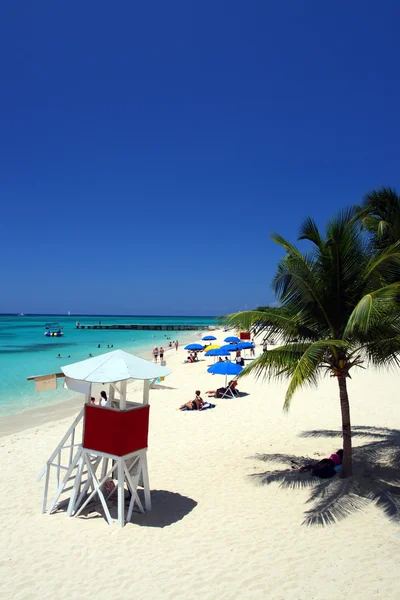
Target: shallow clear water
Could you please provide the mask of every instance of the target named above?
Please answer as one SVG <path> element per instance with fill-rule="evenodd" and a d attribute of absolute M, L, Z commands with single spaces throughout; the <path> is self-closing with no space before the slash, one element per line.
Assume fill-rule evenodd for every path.
<path fill-rule="evenodd" d="M 88 358 L 90 353 L 94 356 L 108 351 L 107 346 L 113 344 L 114 349 L 124 349 L 146 357 L 154 345 L 167 347 L 169 341 L 165 337 L 187 341 L 198 339 L 200 332 L 151 331 L 83 330 L 76 330 L 76 321 L 87 324 L 125 323 L 184 324 L 210 325 L 216 323 L 212 318 L 200 317 L 123 317 L 101 316 L 92 317 L 80 316 L 0 316 L 0 415 L 17 413 L 23 410 L 71 398 L 71 392 L 61 388 L 55 391 L 37 394 L 34 383 L 26 380 L 28 376 L 50 373 L 59 371 L 61 366 Z M 44 337 L 45 323 L 58 321 L 63 328 L 64 336 L 60 338 Z M 63 359 L 56 358 L 59 353 Z"/>

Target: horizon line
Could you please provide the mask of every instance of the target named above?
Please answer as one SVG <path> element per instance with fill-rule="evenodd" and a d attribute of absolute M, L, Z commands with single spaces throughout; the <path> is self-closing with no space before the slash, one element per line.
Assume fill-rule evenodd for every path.
<path fill-rule="evenodd" d="M 0 316 L 52 316 L 75 317 L 80 317 L 84 316 L 89 317 L 148 317 L 152 318 L 159 317 L 163 318 L 167 317 L 176 318 L 218 318 L 218 315 L 180 315 L 138 314 L 115 314 L 97 313 L 99 314 L 91 313 L 75 313 L 70 315 L 63 313 L 53 313 L 49 312 L 43 313 L 4 313 L 0 312 Z"/>

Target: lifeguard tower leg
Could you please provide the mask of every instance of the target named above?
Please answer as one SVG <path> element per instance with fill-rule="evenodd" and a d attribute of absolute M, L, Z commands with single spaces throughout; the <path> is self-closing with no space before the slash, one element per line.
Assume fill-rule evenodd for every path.
<path fill-rule="evenodd" d="M 50 466 L 48 463 L 46 466 L 45 477 L 45 481 L 43 493 L 42 506 L 42 513 L 45 513 L 46 511 L 47 499 L 49 483 L 50 473 Z"/>
<path fill-rule="evenodd" d="M 109 459 L 105 457 L 103 459 L 101 474 L 101 480 L 103 480 L 107 472 L 108 468 L 108 463 Z"/>
<path fill-rule="evenodd" d="M 151 511 L 151 495 L 150 490 L 148 470 L 147 459 L 147 451 L 143 449 L 141 459 L 142 465 L 142 476 L 144 488 L 144 492 L 145 502 L 146 511 Z"/>
<path fill-rule="evenodd" d="M 79 495 L 78 499 L 75 504 L 74 512 L 77 510 L 86 494 L 89 492 L 89 488 L 91 488 L 93 493 L 95 490 L 93 479 L 89 473 L 89 469 L 87 467 L 87 480 L 82 490 L 81 489 L 81 480 L 79 483 Z M 89 463 L 92 465 L 91 461 L 90 454 L 83 450 L 84 460 L 84 465 Z M 93 464 L 95 473 L 101 460 L 101 457 L 97 457 Z"/>
<path fill-rule="evenodd" d="M 84 466 L 84 459 L 81 452 L 78 467 L 73 487 L 71 496 L 69 502 L 67 512 L 67 516 L 70 518 L 75 509 L 75 505 L 76 499 L 80 490 L 81 484 L 82 473 Z"/>
<path fill-rule="evenodd" d="M 62 481 L 58 486 L 57 491 L 49 506 L 48 512 L 51 513 L 55 506 L 69 479 L 73 470 L 74 470 L 81 454 L 82 453 L 78 452 L 71 463 Z"/>
<path fill-rule="evenodd" d="M 136 502 L 138 506 L 141 513 L 144 513 L 144 509 L 139 497 L 137 491 L 138 484 L 141 472 L 139 463 L 136 475 L 132 477 L 125 462 L 124 469 L 126 478 L 129 489 L 131 493 L 131 498 L 127 515 L 126 521 L 129 522 L 131 518 L 135 502 Z"/>
<path fill-rule="evenodd" d="M 125 517 L 125 509 L 124 486 L 124 475 L 123 460 L 120 456 L 118 459 L 118 524 L 121 529 L 124 525 Z"/>

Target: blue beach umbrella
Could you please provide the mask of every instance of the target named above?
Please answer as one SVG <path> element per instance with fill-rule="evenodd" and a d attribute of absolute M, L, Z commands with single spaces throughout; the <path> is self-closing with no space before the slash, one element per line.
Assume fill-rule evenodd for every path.
<path fill-rule="evenodd" d="M 206 336 L 205 336 L 201 339 L 204 341 L 212 341 L 218 339 L 214 336 L 210 335 Z"/>
<path fill-rule="evenodd" d="M 194 351 L 203 350 L 203 346 L 199 344 L 193 343 L 184 347 L 185 350 L 189 350 L 189 351 L 193 350 Z"/>
<path fill-rule="evenodd" d="M 240 347 L 241 351 L 242 350 L 255 348 L 255 345 L 253 343 L 247 342 L 242 342 L 237 345 Z"/>
<path fill-rule="evenodd" d="M 242 371 L 243 367 L 235 363 L 225 361 L 223 362 L 218 362 L 208 368 L 207 372 L 215 374 L 225 375 L 225 387 L 227 384 L 227 375 L 238 375 Z"/>
<path fill-rule="evenodd" d="M 224 339 L 225 342 L 232 343 L 239 343 L 240 341 L 240 339 L 238 337 L 232 336 Z"/>
<path fill-rule="evenodd" d="M 221 349 L 222 348 L 216 348 L 205 352 L 205 356 L 213 356 L 214 358 L 214 364 L 215 362 L 215 357 L 218 356 L 229 356 L 229 351 Z"/>
<path fill-rule="evenodd" d="M 226 350 L 229 352 L 233 352 L 237 350 L 238 348 L 236 344 L 227 344 L 222 346 L 221 345 L 221 349 Z"/>
<path fill-rule="evenodd" d="M 222 348 L 217 348 L 215 349 L 210 350 L 206 352 L 205 351 L 205 356 L 229 356 L 229 351 L 225 350 Z"/>

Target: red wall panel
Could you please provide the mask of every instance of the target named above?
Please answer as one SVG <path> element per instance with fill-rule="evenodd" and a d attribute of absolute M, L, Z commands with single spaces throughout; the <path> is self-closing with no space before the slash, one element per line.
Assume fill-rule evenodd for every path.
<path fill-rule="evenodd" d="M 143 448 L 147 448 L 148 440 L 149 412 L 149 405 L 128 411 L 117 411 L 98 406 L 86 405 L 85 412 L 83 442 L 83 447 L 119 456 L 122 456 Z"/>

